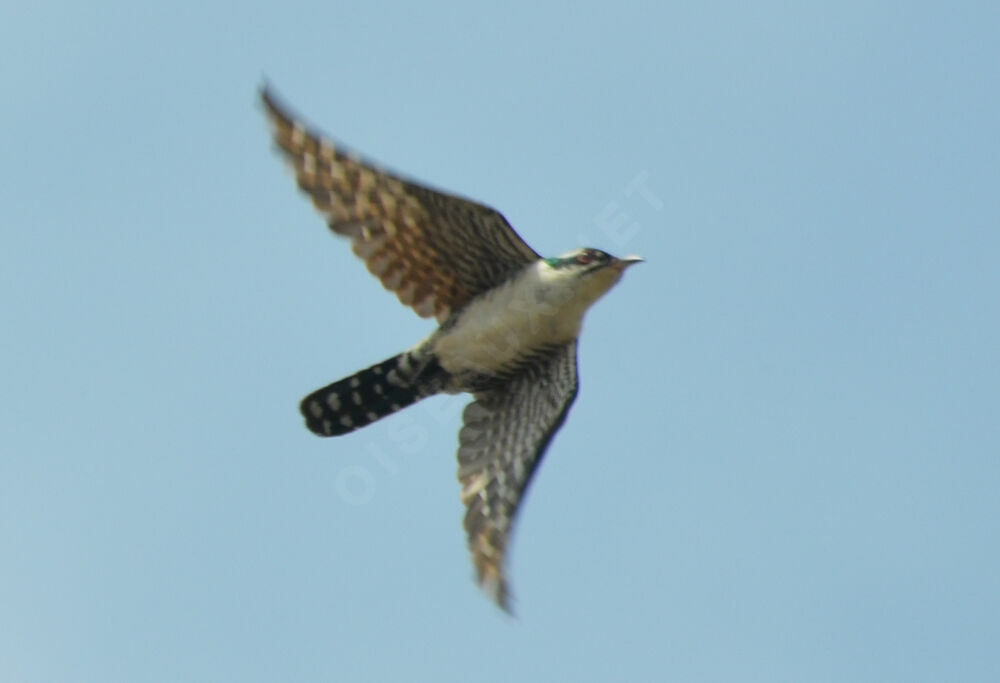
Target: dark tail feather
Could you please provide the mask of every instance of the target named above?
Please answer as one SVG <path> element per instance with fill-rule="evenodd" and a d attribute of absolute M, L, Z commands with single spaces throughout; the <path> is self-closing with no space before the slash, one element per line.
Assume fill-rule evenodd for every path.
<path fill-rule="evenodd" d="M 412 404 L 422 398 L 437 393 L 438 389 L 433 382 L 426 382 L 429 368 L 427 363 L 418 369 L 414 368 L 414 360 L 410 352 L 405 352 L 331 384 L 308 395 L 301 403 L 300 408 L 309 429 L 320 436 L 335 436 L 351 432 Z"/>

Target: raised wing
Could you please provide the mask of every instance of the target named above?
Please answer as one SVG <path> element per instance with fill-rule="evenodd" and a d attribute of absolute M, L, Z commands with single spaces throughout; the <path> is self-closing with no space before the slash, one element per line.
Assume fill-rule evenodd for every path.
<path fill-rule="evenodd" d="M 474 394 L 476 400 L 465 409 L 460 437 L 458 477 L 462 485 L 462 501 L 468 507 L 464 523 L 479 584 L 506 610 L 509 596 L 504 570 L 505 553 L 518 506 L 533 474 L 552 437 L 562 424 L 577 392 L 576 344 L 575 340 L 540 357 L 503 386 Z"/>
<path fill-rule="evenodd" d="M 351 238 L 354 251 L 386 288 L 396 293 L 401 302 L 412 307 L 421 317 L 435 316 L 440 323 L 478 294 L 497 285 L 539 257 L 515 232 L 503 216 L 492 208 L 415 184 L 382 170 L 309 129 L 286 110 L 268 89 L 262 90 L 262 100 L 271 121 L 277 145 L 294 169 L 299 187 L 307 193 L 335 233 Z"/>

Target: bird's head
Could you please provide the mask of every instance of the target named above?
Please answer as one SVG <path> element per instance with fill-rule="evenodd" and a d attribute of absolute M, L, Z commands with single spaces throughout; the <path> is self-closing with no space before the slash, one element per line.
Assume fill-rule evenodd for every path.
<path fill-rule="evenodd" d="M 593 276 L 601 274 L 614 276 L 611 285 L 618 280 L 626 268 L 636 263 L 644 261 L 641 257 L 633 255 L 622 258 L 615 257 L 603 251 L 593 248 L 581 248 L 557 257 L 546 258 L 545 262 L 550 268 L 575 277 Z"/>
<path fill-rule="evenodd" d="M 581 248 L 557 257 L 545 258 L 544 262 L 550 270 L 551 276 L 564 281 L 576 281 L 580 283 L 579 292 L 589 305 L 605 293 L 618 282 L 627 267 L 643 261 L 642 257 L 632 256 L 618 258 L 598 249 L 590 248 Z"/>

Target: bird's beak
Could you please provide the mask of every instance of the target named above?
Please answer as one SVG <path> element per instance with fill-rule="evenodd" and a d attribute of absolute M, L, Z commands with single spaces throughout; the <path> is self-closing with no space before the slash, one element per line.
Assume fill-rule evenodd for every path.
<path fill-rule="evenodd" d="M 636 255 L 633 255 L 618 259 L 617 258 L 613 265 L 613 266 L 620 271 L 624 271 L 628 267 L 637 263 L 645 261 L 642 258 Z"/>

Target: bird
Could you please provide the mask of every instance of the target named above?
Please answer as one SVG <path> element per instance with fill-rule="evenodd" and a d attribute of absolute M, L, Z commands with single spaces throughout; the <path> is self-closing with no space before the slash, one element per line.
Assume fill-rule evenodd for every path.
<path fill-rule="evenodd" d="M 350 433 L 435 394 L 471 393 L 474 400 L 464 408 L 457 455 L 461 502 L 465 505 L 464 526 L 477 582 L 503 611 L 511 611 L 511 595 L 505 564 L 514 521 L 527 487 L 553 437 L 562 425 L 578 393 L 577 342 L 585 311 L 618 282 L 627 268 L 643 260 L 637 256 L 618 258 L 596 248 L 580 248 L 555 257 L 542 257 L 519 236 L 501 213 L 486 205 L 428 187 L 382 168 L 304 124 L 266 84 L 259 91 L 277 150 L 293 169 L 298 185 L 326 221 L 331 231 L 350 240 L 352 248 L 381 283 L 421 317 L 435 317 L 439 327 L 408 350 L 314 391 L 301 401 L 300 409 L 309 430 L 325 438 Z"/>

